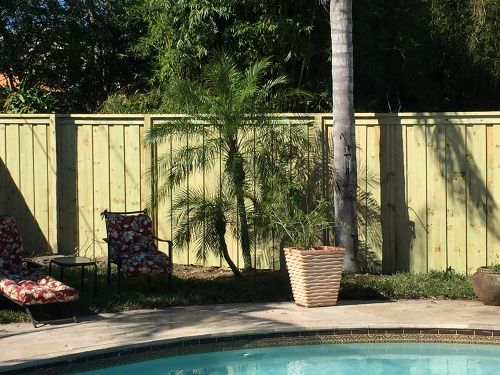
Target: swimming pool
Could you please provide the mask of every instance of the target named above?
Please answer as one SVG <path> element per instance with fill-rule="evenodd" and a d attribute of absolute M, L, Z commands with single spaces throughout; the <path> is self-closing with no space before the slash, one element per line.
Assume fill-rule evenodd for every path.
<path fill-rule="evenodd" d="M 164 358 L 78 373 L 82 375 L 148 374 L 177 375 L 251 375 L 264 374 L 269 375 L 342 374 L 349 375 L 372 374 L 388 375 L 393 374 L 452 374 L 456 375 L 469 374 L 500 374 L 500 345 L 483 345 L 428 343 L 372 343 L 370 344 L 334 344 L 291 346 L 223 351 Z"/>

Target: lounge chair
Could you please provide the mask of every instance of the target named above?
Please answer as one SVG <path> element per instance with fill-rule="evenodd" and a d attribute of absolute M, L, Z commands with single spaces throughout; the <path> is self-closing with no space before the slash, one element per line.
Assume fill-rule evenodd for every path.
<path fill-rule="evenodd" d="M 15 217 L 10 216 L 0 216 L 0 293 L 13 302 L 25 308 L 34 327 L 41 323 L 54 322 L 57 320 L 45 321 L 37 321 L 30 310 L 30 306 L 56 303 L 74 301 L 78 299 L 78 291 L 54 279 L 35 270 L 29 269 L 23 266 L 22 256 L 23 250 L 22 240 Z M 71 319 L 76 322 L 75 316 Z M 67 319 L 56 321 L 67 321 Z"/>
<path fill-rule="evenodd" d="M 154 235 L 153 227 L 153 223 L 146 210 L 126 212 L 111 212 L 106 210 L 101 213 L 105 220 L 107 233 L 107 238 L 103 239 L 108 243 L 108 267 L 107 274 L 108 286 L 111 281 L 111 265 L 116 263 L 118 271 L 118 290 L 120 290 L 120 282 L 122 273 L 127 277 L 135 277 L 147 275 L 149 280 L 149 275 L 164 273 L 168 275 L 168 287 L 171 283 L 172 263 L 172 242 L 169 240 L 163 240 Z M 168 243 L 168 255 L 158 250 L 156 243 L 158 241 Z"/>

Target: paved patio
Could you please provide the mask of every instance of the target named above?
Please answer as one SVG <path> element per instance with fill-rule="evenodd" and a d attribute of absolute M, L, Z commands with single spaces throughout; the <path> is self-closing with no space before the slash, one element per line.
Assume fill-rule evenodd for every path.
<path fill-rule="evenodd" d="M 406 301 L 341 301 L 338 306 L 310 309 L 298 307 L 292 303 L 229 304 L 219 305 L 178 307 L 161 310 L 144 310 L 94 316 L 75 324 L 49 325 L 35 329 L 28 323 L 0 325 L 0 372 L 24 367 L 27 362 L 43 363 L 48 360 L 92 351 L 134 346 L 146 343 L 198 337 L 208 337 L 232 334 L 265 333 L 280 331 L 297 331 L 311 329 L 398 328 L 413 328 L 500 329 L 500 307 L 487 306 L 475 301 L 454 301 L 410 300 Z"/>

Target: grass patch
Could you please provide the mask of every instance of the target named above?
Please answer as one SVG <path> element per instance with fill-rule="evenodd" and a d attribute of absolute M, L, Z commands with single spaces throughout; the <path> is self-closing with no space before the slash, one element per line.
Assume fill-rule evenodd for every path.
<path fill-rule="evenodd" d="M 93 279 L 92 272 L 85 272 L 90 278 L 85 280 L 85 290 L 80 295 L 77 308 L 81 315 L 105 312 L 114 312 L 139 309 L 150 309 L 176 306 L 247 302 L 260 302 L 283 301 L 291 300 L 292 296 L 287 273 L 272 271 L 251 271 L 241 278 L 234 278 L 231 271 L 215 267 L 207 268 L 192 266 L 176 266 L 173 274 L 171 290 L 167 289 L 167 275 L 158 275 L 151 278 L 149 284 L 146 278 L 122 279 L 122 293 L 117 293 L 116 274 L 114 272 L 112 285 L 108 287 L 106 280 L 106 268 L 103 266 L 98 268 L 98 291 L 95 297 L 93 293 Z M 0 296 L 0 323 L 20 322 L 29 320 L 23 308 Z M 80 279 L 80 272 L 68 268 L 65 272 L 65 283 L 72 286 L 79 287 Z"/>
<path fill-rule="evenodd" d="M 467 276 L 449 271 L 431 271 L 428 273 L 417 274 L 411 273 L 399 273 L 391 275 L 366 275 L 352 274 L 343 276 L 342 281 L 340 295 L 340 299 L 367 299 L 371 298 L 404 299 L 474 299 L 475 295 L 471 284 Z"/>
<path fill-rule="evenodd" d="M 86 290 L 81 293 L 77 308 L 81 315 L 105 312 L 116 312 L 125 310 L 163 308 L 173 306 L 247 302 L 268 302 L 291 301 L 292 295 L 287 273 L 276 271 L 253 271 L 240 278 L 234 278 L 231 272 L 225 269 L 190 266 L 175 266 L 171 291 L 167 287 L 167 280 L 164 274 L 152 278 L 150 283 L 144 278 L 122 280 L 122 292 L 117 294 L 116 279 L 109 288 L 106 283 L 105 267 L 99 268 L 97 297 L 93 295 L 93 279 L 87 279 L 85 283 Z M 391 275 L 357 275 L 349 274 L 343 275 L 339 299 L 418 299 L 425 298 L 448 299 L 474 299 L 474 293 L 467 276 L 453 273 L 434 271 L 426 274 L 403 273 Z M 0 323 L 29 321 L 24 309 L 0 296 Z M 65 282 L 70 285 L 79 287 L 79 272 L 67 270 Z"/>

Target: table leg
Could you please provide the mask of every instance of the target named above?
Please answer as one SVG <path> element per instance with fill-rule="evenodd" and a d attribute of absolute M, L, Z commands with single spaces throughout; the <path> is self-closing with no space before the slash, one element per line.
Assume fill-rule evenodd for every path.
<path fill-rule="evenodd" d="M 97 265 L 98 264 L 94 263 L 94 296 L 97 296 Z"/>
<path fill-rule="evenodd" d="M 60 269 L 60 281 L 63 282 L 64 280 L 64 266 L 61 264 L 59 265 Z"/>
<path fill-rule="evenodd" d="M 81 277 L 80 290 L 83 291 L 84 287 L 84 267 L 82 264 L 81 269 Z"/>

